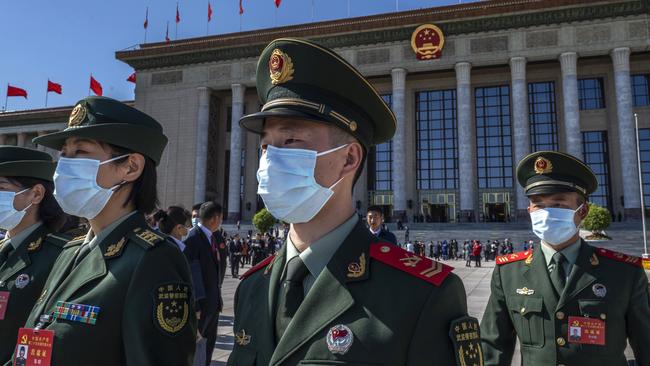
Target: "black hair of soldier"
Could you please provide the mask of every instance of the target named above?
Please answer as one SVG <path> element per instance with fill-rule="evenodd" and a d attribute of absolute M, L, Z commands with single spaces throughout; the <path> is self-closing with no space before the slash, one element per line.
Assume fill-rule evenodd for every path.
<path fill-rule="evenodd" d="M 368 207 L 366 211 L 368 213 L 373 212 L 377 212 L 382 218 L 384 215 L 381 206 L 377 205 L 372 205 Z"/>
<path fill-rule="evenodd" d="M 193 205 L 191 209 L 193 210 L 191 211 L 199 211 L 201 206 L 203 203 L 203 202 L 201 203 L 197 203 Z"/>
<path fill-rule="evenodd" d="M 31 177 L 7 177 L 5 178 L 13 184 L 20 186 L 23 189 L 33 188 L 35 186 L 39 184 L 43 186 L 45 190 L 43 198 L 39 205 L 38 216 L 39 220 L 43 222 L 48 228 L 54 232 L 59 232 L 67 220 L 67 216 L 60 207 L 53 195 L 54 187 L 54 183 L 44 180 Z"/>
<path fill-rule="evenodd" d="M 215 202 L 209 201 L 204 203 L 200 206 L 199 213 L 199 217 L 201 221 L 207 221 L 217 216 L 222 216 L 223 212 L 222 206 Z"/>
<path fill-rule="evenodd" d="M 158 207 L 157 179 L 156 166 L 155 162 L 150 158 L 140 153 L 145 158 L 145 164 L 141 174 L 135 181 L 131 182 L 132 186 L 129 195 L 123 203 L 123 207 L 127 207 L 132 202 L 135 206 L 136 210 L 144 214 L 148 214 Z M 139 152 L 107 143 L 101 143 L 111 148 L 112 158 Z M 111 164 L 120 164 L 126 161 L 127 155 L 122 158 L 111 162 Z M 118 190 L 123 186 L 121 185 L 115 190 Z"/>
<path fill-rule="evenodd" d="M 186 226 L 191 222 L 191 213 L 184 208 L 179 206 L 171 206 L 164 210 L 158 210 L 153 216 L 158 225 L 158 227 L 162 233 L 169 235 L 177 225 L 181 225 Z"/>

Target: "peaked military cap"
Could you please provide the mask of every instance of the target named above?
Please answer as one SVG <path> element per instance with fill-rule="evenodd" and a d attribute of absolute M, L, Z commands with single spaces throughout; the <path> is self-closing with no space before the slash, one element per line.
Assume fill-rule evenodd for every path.
<path fill-rule="evenodd" d="M 119 101 L 110 98 L 93 96 L 80 100 L 75 106 L 71 113 L 65 130 L 37 137 L 32 142 L 59 150 L 67 138 L 72 137 L 90 138 L 140 153 L 150 158 L 157 164 L 167 143 L 167 138 L 163 133 L 162 127 L 155 119 L 140 111 Z"/>
<path fill-rule="evenodd" d="M 395 116 L 377 92 L 357 70 L 334 52 L 317 44 L 304 40 L 287 38 L 274 40 L 263 50 L 257 65 L 257 90 L 263 111 L 242 117 L 239 124 L 244 128 L 255 133 L 262 133 L 264 119 L 271 117 L 296 118 L 306 119 L 339 127 L 359 140 L 365 148 L 387 141 L 394 135 L 396 128 Z"/>
<path fill-rule="evenodd" d="M 47 153 L 27 148 L 14 146 L 6 146 L 0 146 L 0 176 L 7 177 L 25 177 L 36 178 L 48 181 L 52 181 L 56 165 L 51 156 Z"/>
<path fill-rule="evenodd" d="M 516 171 L 518 182 L 523 187 L 527 196 L 549 194 L 561 192 L 576 192 L 581 194 L 586 197 L 597 189 L 598 185 L 597 179 L 594 173 L 584 162 L 573 156 L 565 153 L 554 151 L 539 151 L 528 155 L 521 160 L 518 165 Z"/>

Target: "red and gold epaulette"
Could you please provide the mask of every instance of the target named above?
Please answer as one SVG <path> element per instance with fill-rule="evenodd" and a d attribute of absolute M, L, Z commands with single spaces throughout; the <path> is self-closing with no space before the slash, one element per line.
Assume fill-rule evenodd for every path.
<path fill-rule="evenodd" d="M 642 259 L 639 257 L 631 256 L 621 253 L 602 248 L 596 248 L 596 253 L 600 256 L 629 264 L 635 266 L 639 267 L 643 267 Z"/>
<path fill-rule="evenodd" d="M 532 258 L 533 250 L 526 250 L 526 251 L 509 254 L 498 256 L 496 258 L 496 264 L 499 265 L 523 260 L 527 260 L 530 258 Z"/>
<path fill-rule="evenodd" d="M 370 245 L 370 257 L 383 263 L 412 275 L 435 285 L 439 287 L 453 269 L 452 267 L 430 259 L 416 255 L 392 244 L 382 243 L 374 243 Z"/>
<path fill-rule="evenodd" d="M 246 272 L 242 275 L 240 276 L 240 280 L 242 280 L 248 277 L 254 273 L 272 263 L 276 257 L 275 254 L 273 254 L 251 268 Z"/>

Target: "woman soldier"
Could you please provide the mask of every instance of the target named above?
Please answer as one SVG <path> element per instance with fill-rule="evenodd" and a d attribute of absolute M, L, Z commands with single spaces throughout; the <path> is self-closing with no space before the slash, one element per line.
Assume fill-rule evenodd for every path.
<path fill-rule="evenodd" d="M 191 365 L 195 348 L 196 324 L 189 267 L 182 253 L 176 245 L 148 227 L 144 215 L 152 211 L 157 204 L 156 169 L 167 141 L 160 124 L 149 116 L 116 100 L 100 97 L 89 97 L 78 102 L 72 111 L 66 130 L 35 138 L 34 142 L 60 151 L 61 155 L 54 177 L 56 199 L 66 213 L 88 219 L 91 229 L 84 238 L 77 238 L 81 245 L 78 250 L 64 251 L 52 270 L 41 296 L 31 312 L 26 324 L 40 339 L 53 331 L 52 365 L 125 365 L 130 366 Z"/>
<path fill-rule="evenodd" d="M 56 165 L 49 154 L 26 148 L 11 146 L 0 146 L 0 228 L 7 231 L 5 239 L 0 243 L 0 364 L 10 360 L 16 342 L 18 330 L 26 321 L 30 310 L 40 294 L 50 271 L 68 239 L 55 234 L 67 219 L 53 196 L 52 176 Z"/>

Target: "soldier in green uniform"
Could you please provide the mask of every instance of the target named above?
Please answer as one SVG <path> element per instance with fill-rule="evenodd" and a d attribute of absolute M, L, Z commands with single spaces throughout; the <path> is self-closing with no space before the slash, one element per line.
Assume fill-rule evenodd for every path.
<path fill-rule="evenodd" d="M 11 359 L 16 341 L 18 330 L 25 322 L 31 309 L 41 292 L 52 266 L 68 241 L 67 237 L 56 234 L 67 218 L 54 198 L 52 178 L 56 165 L 49 154 L 26 148 L 11 146 L 0 146 L 0 228 L 7 230 L 7 236 L 0 244 L 0 365 Z"/>
<path fill-rule="evenodd" d="M 510 365 L 517 338 L 521 346 L 522 365 L 590 365 L 623 366 L 627 364 L 624 352 L 628 341 L 639 365 L 650 365 L 650 298 L 647 279 L 641 264 L 641 259 L 589 245 L 580 238 L 578 227 L 589 211 L 587 197 L 598 188 L 595 175 L 582 161 L 570 155 L 552 151 L 540 151 L 526 156 L 517 166 L 517 178 L 530 200 L 529 209 L 533 231 L 542 241 L 532 250 L 498 257 L 492 277 L 491 294 L 481 323 L 483 348 L 486 365 Z"/>
<path fill-rule="evenodd" d="M 189 266 L 175 244 L 147 226 L 144 215 L 152 211 L 157 203 L 156 182 L 156 168 L 167 141 L 159 123 L 144 113 L 111 98 L 89 97 L 78 102 L 72 111 L 67 128 L 63 131 L 38 137 L 34 142 L 62 151 L 54 176 L 55 197 L 65 212 L 88 219 L 91 228 L 87 235 L 71 242 L 80 244 L 79 248 L 63 252 L 53 268 L 43 290 L 26 323 L 27 328 L 54 332 L 51 353 L 51 365 L 138 365 L 191 365 L 196 341 L 196 323 Z"/>
<path fill-rule="evenodd" d="M 362 168 L 369 147 L 392 138 L 396 127 L 394 115 L 369 83 L 351 66 L 335 53 L 316 44 L 298 39 L 279 39 L 270 43 L 261 54 L 257 69 L 257 91 L 263 105 L 261 112 L 242 117 L 240 125 L 250 131 L 261 134 L 262 155 L 258 172 L 258 190 L 267 208 L 276 218 L 291 224 L 286 242 L 275 256 L 270 257 L 244 275 L 235 297 L 235 344 L 228 365 L 322 365 L 326 364 L 449 365 L 481 360 L 478 321 L 467 316 L 466 296 L 462 283 L 449 266 L 416 256 L 373 236 L 359 219 L 352 204 L 352 188 Z"/>

